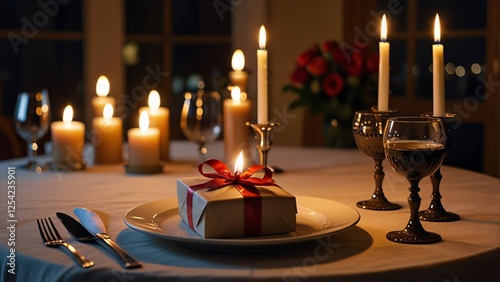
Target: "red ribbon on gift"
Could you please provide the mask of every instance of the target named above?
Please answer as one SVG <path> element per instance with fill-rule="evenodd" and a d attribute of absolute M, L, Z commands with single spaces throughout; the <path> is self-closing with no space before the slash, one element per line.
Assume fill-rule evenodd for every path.
<path fill-rule="evenodd" d="M 256 236 L 261 234 L 262 206 L 261 197 L 256 186 L 278 186 L 272 178 L 272 171 L 267 167 L 259 165 L 254 165 L 250 167 L 245 171 L 241 173 L 232 173 L 226 164 L 218 160 L 211 159 L 201 163 L 198 167 L 199 174 L 212 179 L 205 183 L 194 185 L 189 187 L 186 200 L 188 223 L 191 229 L 194 229 L 192 209 L 193 196 L 196 190 L 205 189 L 218 189 L 230 185 L 234 185 L 244 198 L 244 236 Z M 207 173 L 203 170 L 205 164 L 209 166 L 216 172 Z M 255 172 L 264 171 L 262 178 L 254 177 Z"/>

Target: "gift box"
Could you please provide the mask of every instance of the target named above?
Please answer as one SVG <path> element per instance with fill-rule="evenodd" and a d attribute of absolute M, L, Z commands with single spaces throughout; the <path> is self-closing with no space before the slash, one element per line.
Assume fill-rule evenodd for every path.
<path fill-rule="evenodd" d="M 296 228 L 296 215 L 297 211 L 295 197 L 276 185 L 267 172 L 263 178 L 249 177 L 245 179 L 246 176 L 264 168 L 260 166 L 252 166 L 253 170 L 249 173 L 244 172 L 240 175 L 234 175 L 228 170 L 222 173 L 203 173 L 201 168 L 199 168 L 201 174 L 210 177 L 190 177 L 177 180 L 177 195 L 179 207 L 179 214 L 184 222 L 186 224 L 204 238 L 234 238 L 294 232 Z M 210 160 L 199 165 L 202 165 L 215 160 Z"/>

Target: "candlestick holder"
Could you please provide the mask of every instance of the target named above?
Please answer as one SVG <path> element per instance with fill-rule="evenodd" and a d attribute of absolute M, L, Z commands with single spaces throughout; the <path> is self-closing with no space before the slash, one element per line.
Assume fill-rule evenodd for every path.
<path fill-rule="evenodd" d="M 268 155 L 269 151 L 272 147 L 272 138 L 271 134 L 273 128 L 280 125 L 280 123 L 274 122 L 269 122 L 265 124 L 252 124 L 247 121 L 246 125 L 251 127 L 254 131 L 256 133 L 256 137 L 258 142 L 257 147 L 259 153 L 260 161 L 260 165 L 264 166 L 270 169 L 275 173 L 284 173 L 283 169 L 277 167 L 269 166 L 268 163 Z"/>
<path fill-rule="evenodd" d="M 375 107 L 371 110 L 363 111 L 357 111 L 354 116 L 353 125 L 353 132 L 358 149 L 368 156 L 373 158 L 375 162 L 375 171 L 373 175 L 375 182 L 375 190 L 369 200 L 359 201 L 356 205 L 361 208 L 372 210 L 393 210 L 400 209 L 401 205 L 395 204 L 388 201 L 384 194 L 382 186 L 384 175 L 382 163 L 385 158 L 385 154 L 383 144 L 383 132 L 388 118 L 396 115 L 400 111 L 396 110 L 382 111 L 377 111 Z"/>
<path fill-rule="evenodd" d="M 440 184 L 442 177 L 439 167 L 436 172 L 430 176 L 432 185 L 433 187 L 431 197 L 431 202 L 427 210 L 419 211 L 419 216 L 420 220 L 435 222 L 447 222 L 456 221 L 460 219 L 460 215 L 450 212 L 446 211 L 441 202 L 442 197 L 440 193 Z M 452 120 L 457 116 L 453 113 L 446 113 L 444 117 L 437 117 L 442 119 L 446 134 L 445 157 L 451 150 L 452 144 L 452 140 L 449 134 Z M 422 116 L 429 117 L 434 117 L 432 113 L 423 113 Z"/>

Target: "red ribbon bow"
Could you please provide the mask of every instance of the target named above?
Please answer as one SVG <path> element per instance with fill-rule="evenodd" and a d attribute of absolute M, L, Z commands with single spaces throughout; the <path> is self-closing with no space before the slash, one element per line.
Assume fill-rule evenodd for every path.
<path fill-rule="evenodd" d="M 245 171 L 241 173 L 232 173 L 226 164 L 218 160 L 212 159 L 200 163 L 198 167 L 200 174 L 212 180 L 201 184 L 194 185 L 189 187 L 186 200 L 188 221 L 190 228 L 194 230 L 192 210 L 192 204 L 194 192 L 201 189 L 218 189 L 230 185 L 234 185 L 244 198 L 244 236 L 253 236 L 260 235 L 261 231 L 262 207 L 261 198 L 256 186 L 275 186 L 279 187 L 272 178 L 272 171 L 267 167 L 260 165 L 254 165 L 250 167 Z M 204 165 L 210 166 L 215 172 L 208 173 L 204 171 Z M 255 173 L 262 170 L 265 172 L 262 178 L 254 177 Z"/>

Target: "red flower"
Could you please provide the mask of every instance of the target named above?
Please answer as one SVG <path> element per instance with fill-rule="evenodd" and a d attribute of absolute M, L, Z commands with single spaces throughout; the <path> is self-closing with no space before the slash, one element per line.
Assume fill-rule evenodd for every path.
<path fill-rule="evenodd" d="M 350 75 L 357 76 L 361 75 L 363 72 L 363 59 L 360 53 L 353 53 L 349 59 L 343 66 L 344 70 Z"/>
<path fill-rule="evenodd" d="M 374 53 L 371 53 L 367 58 L 365 67 L 366 71 L 367 71 L 371 73 L 377 73 L 379 68 L 379 58 L 378 54 Z"/>
<path fill-rule="evenodd" d="M 342 65 L 346 63 L 347 55 L 346 53 L 345 55 L 342 49 L 336 41 L 327 41 L 323 43 L 322 48 L 324 51 L 330 53 L 333 59 L 333 61 L 340 65 Z"/>
<path fill-rule="evenodd" d="M 344 80 L 339 74 L 335 73 L 331 73 L 326 76 L 322 82 L 322 87 L 325 93 L 330 97 L 334 97 L 338 95 L 342 90 L 345 84 Z"/>
<path fill-rule="evenodd" d="M 324 57 L 320 56 L 316 56 L 311 60 L 309 62 L 306 66 L 306 70 L 310 73 L 315 76 L 320 76 L 324 74 L 327 71 L 328 67 L 328 63 Z"/>
<path fill-rule="evenodd" d="M 310 60 L 321 53 L 320 52 L 318 45 L 313 45 L 312 47 L 301 54 L 299 56 L 297 60 L 298 65 L 302 67 L 305 67 Z"/>
<path fill-rule="evenodd" d="M 294 71 L 291 76 L 291 81 L 298 86 L 301 86 L 308 82 L 310 78 L 310 76 L 305 69 L 306 68 L 301 67 L 297 67 Z"/>

